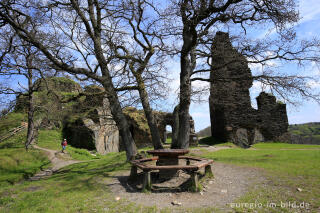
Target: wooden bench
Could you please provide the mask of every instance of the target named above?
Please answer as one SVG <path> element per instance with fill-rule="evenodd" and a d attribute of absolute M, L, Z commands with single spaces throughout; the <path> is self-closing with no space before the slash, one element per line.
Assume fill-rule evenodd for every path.
<path fill-rule="evenodd" d="M 132 180 L 136 179 L 138 174 L 137 171 L 138 168 L 142 170 L 143 172 L 143 182 L 142 191 L 150 191 L 152 186 L 151 177 L 151 171 L 154 171 L 159 170 L 157 171 L 166 170 L 183 170 L 188 172 L 191 176 L 192 183 L 192 187 L 196 192 L 199 189 L 198 174 L 199 169 L 204 168 L 205 168 L 205 176 L 212 177 L 213 175 L 211 167 L 213 160 L 204 159 L 195 157 L 187 156 L 179 156 L 179 159 L 185 159 L 186 161 L 186 165 L 160 165 L 162 166 L 154 165 L 149 165 L 143 164 L 150 161 L 154 161 L 158 160 L 158 159 L 157 155 L 156 157 L 133 160 L 130 162 L 132 165 L 129 179 Z M 191 165 L 190 161 L 197 161 Z"/>

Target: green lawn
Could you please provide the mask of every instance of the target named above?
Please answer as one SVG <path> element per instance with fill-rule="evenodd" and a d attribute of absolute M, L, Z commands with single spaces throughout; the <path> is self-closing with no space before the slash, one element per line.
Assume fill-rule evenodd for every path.
<path fill-rule="evenodd" d="M 21 113 L 9 113 L 9 114 L 0 119 L 0 135 L 4 135 L 5 134 L 10 130 L 13 128 L 17 127 L 21 125 L 21 122 L 25 122 L 27 120 L 26 115 L 27 114 Z"/>
<path fill-rule="evenodd" d="M 172 138 L 171 137 L 167 137 L 166 139 L 166 143 L 169 144 L 173 143 L 172 142 Z"/>
<path fill-rule="evenodd" d="M 66 212 L 138 212 L 172 212 L 172 209 L 158 209 L 154 206 L 149 207 L 138 205 L 122 198 L 117 202 L 109 187 L 112 183 L 111 178 L 119 176 L 119 172 L 129 170 L 130 164 L 126 162 L 126 157 L 124 152 L 120 153 L 110 153 L 103 159 L 75 164 L 64 168 L 47 179 L 34 182 L 25 182 L 19 185 L 5 187 L 0 189 L 0 212 L 26 212 L 24 213 L 43 212 L 57 213 Z M 179 209 L 184 212 L 224 212 L 211 207 L 209 208 Z"/>
<path fill-rule="evenodd" d="M 20 181 L 28 178 L 32 176 L 37 172 L 50 166 L 50 162 L 44 153 L 36 149 L 29 149 L 27 152 L 24 147 L 24 142 L 26 139 L 26 130 L 0 143 L 0 186 L 16 183 Z M 60 150 L 61 136 L 60 131 L 56 130 L 40 130 L 39 134 L 38 143 L 39 146 L 47 148 L 56 150 Z M 90 154 L 87 150 L 83 149 L 79 149 L 69 146 L 68 145 L 67 151 L 73 159 L 80 160 L 92 160 L 104 158 L 105 157 L 98 154 L 95 156 Z"/>
<path fill-rule="evenodd" d="M 320 146 L 314 145 L 304 145 L 275 143 L 261 143 L 253 146 L 253 148 L 247 149 L 236 148 L 221 150 L 217 152 L 207 152 L 202 156 L 221 162 L 264 169 L 262 173 L 267 176 L 269 183 L 267 186 L 261 186 L 257 189 L 253 189 L 237 201 L 240 203 L 260 203 L 264 206 L 271 202 L 278 203 L 277 207 L 251 209 L 245 208 L 240 208 L 236 211 L 243 212 L 251 211 L 268 212 L 292 212 L 293 208 L 281 208 L 281 202 L 285 203 L 292 202 L 300 203 L 305 202 L 310 203 L 312 212 L 318 212 L 320 205 Z M 298 188 L 303 190 L 298 192 Z"/>
<path fill-rule="evenodd" d="M 124 171 L 129 171 L 130 165 L 126 161 L 125 153 L 110 153 L 104 156 L 98 156 L 93 161 L 93 156 L 85 150 L 79 150 L 68 146 L 68 150 L 72 157 L 89 161 L 68 166 L 46 179 L 33 182 L 26 181 L 20 184 L 11 185 L 6 179 L 0 188 L 0 212 L 122 212 L 171 212 L 172 209 L 160 209 L 142 206 L 132 203 L 122 198 L 117 202 L 109 187 L 113 178 L 118 176 Z M 267 178 L 267 183 L 252 188 L 234 203 L 260 203 L 265 206 L 271 202 L 275 202 L 279 206 L 266 208 L 251 208 L 245 207 L 233 209 L 237 212 L 294 212 L 292 208 L 281 208 L 280 203 L 294 202 L 299 203 L 305 202 L 311 205 L 310 212 L 318 212 L 320 205 L 320 146 L 316 146 L 275 143 L 259 143 L 248 149 L 233 147 L 215 152 L 209 152 L 202 148 L 202 156 L 213 159 L 217 162 L 222 162 L 245 167 L 253 167 Z M 19 178 L 13 178 L 13 180 L 20 180 L 30 171 L 34 172 L 42 166 L 46 166 L 48 162 L 41 153 L 34 150 L 26 152 L 21 148 L 24 135 L 20 136 L 0 145 L 1 169 L 1 177 L 19 174 Z M 60 149 L 61 134 L 55 130 L 40 132 L 38 145 L 53 149 Z M 213 208 L 203 208 L 185 209 L 179 206 L 179 211 L 188 212 L 220 212 Z M 24 159 L 24 165 L 19 168 L 21 161 L 16 159 Z M 302 189 L 301 193 L 297 188 Z M 35 158 L 29 156 L 39 156 Z"/>
<path fill-rule="evenodd" d="M 41 130 L 39 131 L 38 142 L 38 146 L 46 148 L 56 150 L 61 150 L 61 142 L 63 138 L 60 130 Z M 91 155 L 89 151 L 85 149 L 76 148 L 69 145 L 68 145 L 66 149 L 66 152 L 71 155 L 72 158 L 78 160 L 90 160 L 103 158 L 103 156 L 97 153 L 94 154 L 97 156 Z"/>
<path fill-rule="evenodd" d="M 30 177 L 42 168 L 48 167 L 50 162 L 45 155 L 38 150 L 33 149 L 26 151 L 24 147 L 24 143 L 26 135 L 26 132 L 22 132 L 17 135 L 0 143 L 0 186 L 11 184 L 18 182 L 26 178 Z"/>
<path fill-rule="evenodd" d="M 253 148 L 262 149 L 320 149 L 320 145 L 313 145 L 297 144 L 279 143 L 259 143 L 254 145 L 253 144 Z"/>

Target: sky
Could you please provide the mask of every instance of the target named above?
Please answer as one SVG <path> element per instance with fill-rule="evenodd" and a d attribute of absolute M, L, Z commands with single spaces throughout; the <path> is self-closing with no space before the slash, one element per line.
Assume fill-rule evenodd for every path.
<path fill-rule="evenodd" d="M 320 5 L 319 7 L 320 0 L 299 0 L 299 10 L 301 19 L 295 27 L 297 34 L 301 37 L 310 37 L 320 35 Z M 303 103 L 299 106 L 287 105 L 287 108 L 289 124 L 294 124 L 310 122 L 320 122 L 320 105 L 312 101 L 300 100 Z M 179 58 L 175 58 L 169 62 L 168 70 L 169 76 L 172 80 L 170 83 L 170 91 L 167 103 L 162 106 L 162 110 L 172 112 L 174 107 L 178 103 L 177 96 L 179 85 L 179 77 L 180 67 Z M 196 132 L 209 126 L 210 126 L 210 120 L 209 105 L 207 101 L 202 103 L 192 103 L 190 109 L 190 113 L 195 122 L 195 126 Z M 260 88 L 258 84 L 254 84 L 250 91 L 251 93 L 252 105 L 255 106 L 255 97 L 257 97 L 260 91 Z M 311 63 L 307 68 L 309 73 L 320 77 L 320 73 L 318 67 Z M 288 66 L 286 72 L 294 72 L 300 68 L 296 66 Z M 208 86 L 208 83 L 202 82 L 195 82 L 194 85 L 199 86 Z M 320 90 L 320 85 L 310 82 L 312 88 Z M 208 101 L 208 94 L 202 98 Z M 255 68 L 251 66 L 253 72 Z"/>
<path fill-rule="evenodd" d="M 319 0 L 300 0 L 298 6 L 301 19 L 296 26 L 296 32 L 299 37 L 310 37 L 320 35 L 320 4 Z M 312 101 L 304 100 L 300 100 L 301 104 L 298 106 L 287 104 L 287 111 L 289 124 L 296 124 L 310 122 L 320 122 L 320 105 Z M 210 119 L 209 106 L 208 101 L 204 103 L 192 103 L 190 109 L 190 113 L 195 122 L 195 128 L 197 132 L 209 126 L 210 126 Z M 177 103 L 176 96 L 177 98 L 176 92 L 179 87 L 179 73 L 180 67 L 179 60 L 175 60 L 171 62 L 169 72 L 172 79 L 171 86 L 171 91 L 170 95 L 172 110 Z M 259 94 L 260 90 L 259 85 L 254 84 L 250 91 L 253 106 L 256 106 L 255 99 Z M 315 64 L 311 64 L 305 68 L 308 72 L 316 76 L 320 77 L 320 72 L 318 68 Z M 284 68 L 284 71 L 288 73 L 298 71 L 303 72 L 302 68 L 297 66 L 289 66 Z M 320 84 L 316 84 L 310 81 L 310 86 L 314 89 L 320 90 Z M 203 82 L 199 82 L 196 84 L 207 84 Z M 208 100 L 208 95 L 203 98 Z M 254 72 L 254 67 L 250 67 Z"/>

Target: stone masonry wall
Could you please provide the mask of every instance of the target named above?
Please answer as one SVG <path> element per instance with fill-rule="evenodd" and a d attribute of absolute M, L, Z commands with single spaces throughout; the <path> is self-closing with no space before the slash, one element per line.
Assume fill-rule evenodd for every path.
<path fill-rule="evenodd" d="M 258 106 L 258 110 L 252 108 L 249 91 L 253 81 L 251 71 L 248 66 L 248 63 L 245 57 L 232 47 L 228 33 L 217 32 L 212 44 L 212 64 L 210 76 L 211 81 L 209 103 L 210 108 L 211 130 L 213 136 L 223 141 L 232 141 L 240 146 L 247 147 L 256 142 L 268 140 L 272 140 L 286 132 L 288 127 L 288 123 L 285 104 L 276 103 L 275 97 L 265 93 L 261 93 L 257 98 Z"/>

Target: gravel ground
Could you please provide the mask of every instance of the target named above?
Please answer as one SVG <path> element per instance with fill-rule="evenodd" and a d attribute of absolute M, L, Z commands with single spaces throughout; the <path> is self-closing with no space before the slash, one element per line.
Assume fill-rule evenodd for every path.
<path fill-rule="evenodd" d="M 177 186 L 189 179 L 189 175 L 181 171 L 179 176 L 169 181 L 154 184 L 154 190 L 150 193 L 141 193 L 139 187 L 141 187 L 140 183 L 128 185 L 127 178 L 130 172 L 123 173 L 113 178 L 111 183 L 108 184 L 114 194 L 116 200 L 119 199 L 125 199 L 135 203 L 144 205 L 145 206 L 156 206 L 160 208 L 171 207 L 176 204 L 182 207 L 216 207 L 222 209 L 230 209 L 228 204 L 233 202 L 248 191 L 250 187 L 262 184 L 266 180 L 261 169 L 242 167 L 221 163 L 215 162 L 212 167 L 214 178 L 212 179 L 206 179 L 203 183 L 204 188 L 202 192 L 194 193 L 182 190 Z"/>

